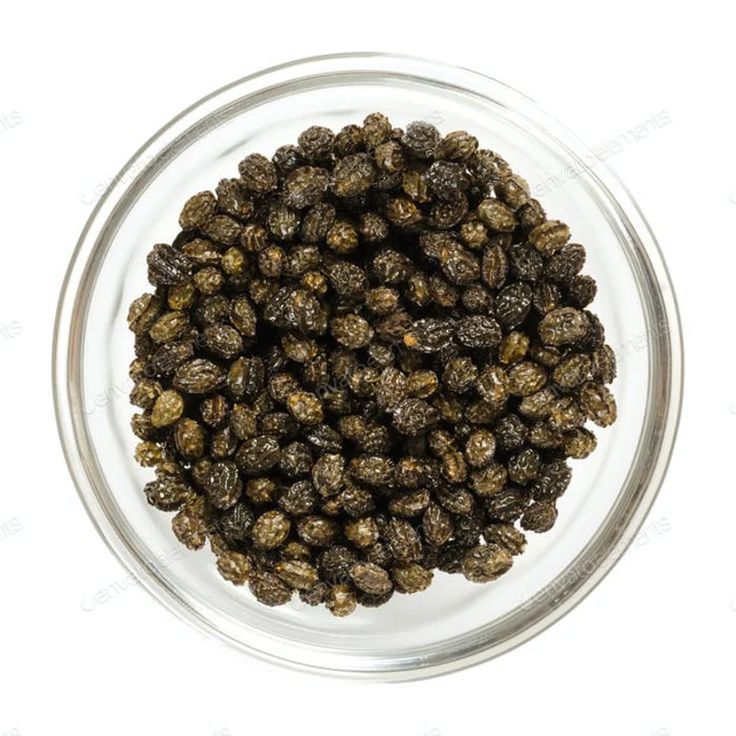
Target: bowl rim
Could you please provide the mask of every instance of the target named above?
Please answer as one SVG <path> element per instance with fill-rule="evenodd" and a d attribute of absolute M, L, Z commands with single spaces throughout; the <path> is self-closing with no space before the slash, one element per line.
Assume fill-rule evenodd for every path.
<path fill-rule="evenodd" d="M 54 327 L 52 358 L 52 377 L 55 415 L 63 453 L 77 492 L 95 528 L 118 561 L 139 579 L 144 589 L 173 613 L 206 634 L 266 661 L 308 672 L 360 679 L 411 680 L 449 673 L 498 656 L 533 638 L 571 611 L 602 581 L 637 535 L 663 482 L 675 443 L 682 405 L 684 359 L 679 312 L 669 273 L 658 244 L 636 201 L 607 164 L 597 159 L 594 172 L 584 160 L 593 153 L 566 128 L 537 107 L 532 99 L 503 82 L 474 71 L 408 55 L 371 52 L 356 52 L 305 57 L 256 72 L 217 89 L 186 108 L 153 134 L 122 168 L 93 209 L 79 237 L 61 287 Z M 136 554 L 109 515 L 94 479 L 95 471 L 89 455 L 82 450 L 87 443 L 77 381 L 81 360 L 86 314 L 81 299 L 94 274 L 95 257 L 104 245 L 110 223 L 123 203 L 142 185 L 152 162 L 165 166 L 168 154 L 185 144 L 199 123 L 227 120 L 227 108 L 244 97 L 242 93 L 269 90 L 273 84 L 362 72 L 395 76 L 454 86 L 495 102 L 499 97 L 530 118 L 577 160 L 584 173 L 607 195 L 641 262 L 639 278 L 646 278 L 657 304 L 646 304 L 647 326 L 656 325 L 647 346 L 650 364 L 657 373 L 656 395 L 657 417 L 648 417 L 652 442 L 647 448 L 648 457 L 627 515 L 610 528 L 606 539 L 597 539 L 631 482 L 631 473 L 594 538 L 553 582 L 543 590 L 542 606 L 526 624 L 496 643 L 472 638 L 461 648 L 398 660 L 386 660 L 382 669 L 360 667 L 355 659 L 344 658 L 348 666 L 293 660 L 280 652 L 266 651 L 227 634 L 187 603 L 158 576 L 152 564 Z M 641 437 L 637 457 L 641 454 Z"/>

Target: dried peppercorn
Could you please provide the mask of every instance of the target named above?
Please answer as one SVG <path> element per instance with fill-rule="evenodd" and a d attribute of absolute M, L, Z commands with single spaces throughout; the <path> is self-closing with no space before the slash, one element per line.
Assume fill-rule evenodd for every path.
<path fill-rule="evenodd" d="M 279 506 L 288 514 L 293 517 L 304 515 L 312 512 L 315 508 L 317 501 L 316 494 L 312 485 L 309 481 L 301 480 L 284 489 L 281 493 L 278 499 Z"/>
<path fill-rule="evenodd" d="M 454 528 L 451 517 L 441 506 L 435 503 L 430 503 L 422 518 L 422 529 L 424 537 L 427 543 L 436 547 L 444 545 L 452 536 L 454 532 Z"/>
<path fill-rule="evenodd" d="M 434 492 L 438 502 L 448 511 L 456 515 L 468 515 L 473 511 L 474 505 L 474 499 L 471 493 L 466 490 L 462 487 L 454 486 L 441 486 Z M 457 526 L 458 519 L 454 518 L 455 526 Z"/>
<path fill-rule="evenodd" d="M 394 593 L 417 593 L 431 585 L 434 569 L 486 583 L 506 573 L 527 544 L 523 531 L 545 532 L 555 524 L 558 502 L 573 478 L 567 459 L 585 459 L 597 446 L 588 422 L 605 428 L 616 420 L 616 402 L 608 386 L 616 377 L 616 360 L 600 321 L 588 308 L 598 292 L 594 278 L 582 272 L 587 254 L 565 223 L 550 219 L 525 182 L 497 152 L 481 148 L 473 134 L 460 130 L 444 134 L 423 120 L 396 129 L 384 114 L 376 113 L 337 132 L 316 124 L 268 157 L 251 152 L 238 164 L 239 177 L 222 179 L 213 192 L 201 191 L 184 202 L 179 218 L 180 233 L 171 244 L 155 244 L 146 260 L 152 290 L 132 302 L 126 319 L 135 339 L 130 401 L 141 410 L 132 418 L 136 461 L 157 474 L 143 489 L 149 504 L 173 513 L 172 532 L 190 550 L 210 544 L 220 575 L 270 607 L 287 603 L 295 590 L 307 605 L 323 605 L 336 617 L 388 603 Z"/>
<path fill-rule="evenodd" d="M 476 138 L 465 131 L 453 131 L 444 136 L 440 142 L 437 154 L 439 158 L 451 161 L 467 161 L 474 154 L 478 147 L 478 141 Z"/>
<path fill-rule="evenodd" d="M 587 335 L 590 325 L 587 315 L 583 312 L 572 307 L 561 307 L 546 314 L 540 323 L 538 329 L 541 340 L 548 345 L 557 346 L 574 343 Z"/>
<path fill-rule="evenodd" d="M 569 391 L 580 387 L 587 378 L 591 371 L 592 363 L 590 356 L 583 353 L 576 353 L 558 363 L 553 373 L 553 379 L 556 385 L 564 391 Z"/>
<path fill-rule="evenodd" d="M 528 237 L 528 242 L 541 253 L 545 255 L 552 255 L 561 249 L 569 241 L 570 233 L 568 226 L 560 221 L 553 220 L 549 220 L 533 228 Z"/>
<path fill-rule="evenodd" d="M 365 143 L 368 148 L 374 148 L 381 143 L 387 140 L 391 136 L 392 126 L 388 118 L 380 112 L 376 112 L 368 115 L 363 122 L 362 133 L 362 137 Z"/>
<path fill-rule="evenodd" d="M 221 510 L 228 509 L 234 505 L 242 493 L 243 484 L 236 467 L 231 461 L 224 460 L 213 463 L 208 466 L 201 480 L 201 484 L 212 505 Z"/>
<path fill-rule="evenodd" d="M 444 369 L 443 376 L 443 382 L 449 390 L 455 393 L 464 393 L 473 387 L 478 377 L 478 370 L 471 357 L 465 356 L 450 359 Z"/>
<path fill-rule="evenodd" d="M 239 171 L 244 187 L 255 195 L 260 196 L 266 194 L 277 188 L 278 183 L 278 177 L 276 167 L 273 163 L 260 154 L 255 153 L 246 157 L 239 165 Z"/>
<path fill-rule="evenodd" d="M 205 191 L 194 195 L 189 198 L 182 209 L 179 219 L 179 224 L 183 230 L 195 229 L 203 226 L 214 215 L 217 205 L 217 201 L 214 195 L 209 191 Z"/>
<path fill-rule="evenodd" d="M 379 455 L 359 455 L 350 462 L 349 471 L 356 480 L 370 486 L 380 486 L 385 485 L 391 481 L 394 469 L 394 461 L 390 458 Z"/>
<path fill-rule="evenodd" d="M 207 326 L 203 331 L 202 335 L 204 346 L 208 352 L 217 358 L 226 360 L 235 358 L 239 356 L 243 349 L 243 341 L 239 332 L 233 327 L 226 325 L 219 324 Z"/>
<path fill-rule="evenodd" d="M 299 599 L 304 603 L 311 606 L 318 606 L 326 601 L 329 589 L 328 585 L 322 582 L 319 582 L 307 590 L 299 591 Z"/>
<path fill-rule="evenodd" d="M 505 486 L 508 476 L 508 471 L 506 466 L 492 461 L 488 466 L 480 470 L 475 471 L 471 473 L 470 484 L 476 495 L 482 498 L 500 492 Z"/>
<path fill-rule="evenodd" d="M 542 501 L 535 501 L 525 510 L 521 520 L 521 525 L 523 529 L 539 533 L 549 531 L 555 523 L 557 516 L 557 510 L 553 503 Z"/>
<path fill-rule="evenodd" d="M 490 463 L 495 453 L 496 445 L 496 441 L 492 433 L 486 429 L 479 429 L 472 432 L 467 439 L 465 447 L 465 457 L 469 465 L 476 468 L 484 467 Z"/>
<path fill-rule="evenodd" d="M 480 373 L 476 381 L 476 389 L 485 402 L 497 406 L 502 406 L 506 401 L 510 394 L 509 379 L 508 375 L 501 365 L 491 365 Z"/>
<path fill-rule="evenodd" d="M 329 174 L 325 169 L 312 166 L 304 166 L 292 170 L 285 179 L 283 185 L 283 199 L 286 206 L 293 209 L 300 210 L 319 203 L 323 197 L 329 185 Z"/>
<path fill-rule="evenodd" d="M 264 435 L 245 439 L 235 454 L 235 462 L 242 473 L 246 475 L 253 475 L 270 470 L 277 464 L 280 458 L 280 448 L 276 439 L 270 436 Z"/>
<path fill-rule="evenodd" d="M 148 279 L 155 286 L 174 286 L 188 281 L 192 271 L 192 263 L 188 257 L 168 244 L 155 245 L 147 257 L 148 273 Z"/>
<path fill-rule="evenodd" d="M 501 340 L 502 334 L 501 329 L 497 322 L 492 318 L 484 315 L 473 315 L 464 318 L 458 322 L 456 336 L 458 342 L 465 347 L 473 349 L 491 348 L 497 346 Z"/>
<path fill-rule="evenodd" d="M 319 583 L 319 576 L 315 567 L 307 561 L 299 560 L 285 560 L 275 564 L 274 570 L 275 574 L 279 578 L 291 588 L 301 591 L 310 589 Z"/>
<path fill-rule="evenodd" d="M 160 393 L 155 399 L 152 407 L 151 416 L 151 423 L 153 427 L 160 428 L 170 426 L 176 423 L 182 415 L 184 410 L 184 400 L 180 393 L 174 390 L 170 389 Z"/>
<path fill-rule="evenodd" d="M 248 537 L 253 525 L 255 516 L 250 507 L 241 502 L 239 502 L 221 514 L 217 519 L 216 526 L 220 534 L 231 544 L 236 545 L 245 541 Z"/>
<path fill-rule="evenodd" d="M 313 425 L 321 423 L 324 417 L 324 412 L 322 404 L 319 398 L 313 393 L 302 391 L 297 391 L 288 395 L 287 402 L 287 406 L 292 416 L 299 422 L 306 425 Z"/>
<path fill-rule="evenodd" d="M 494 232 L 511 232 L 517 227 L 517 222 L 514 211 L 510 207 L 499 200 L 495 199 L 485 199 L 478 205 L 477 212 L 478 217 L 485 226 L 490 230 Z"/>
<path fill-rule="evenodd" d="M 409 199 L 405 197 L 395 197 L 388 201 L 385 208 L 385 213 L 386 217 L 390 223 L 401 230 L 407 230 L 419 224 L 423 218 L 422 211 Z"/>
<path fill-rule="evenodd" d="M 340 584 L 331 587 L 327 595 L 325 604 L 330 613 L 337 617 L 342 617 L 352 614 L 357 605 L 356 595 L 350 586 L 344 584 Z"/>
<path fill-rule="evenodd" d="M 462 291 L 464 292 L 460 295 L 460 300 L 467 311 L 472 314 L 475 313 L 492 312 L 493 308 L 493 294 L 481 284 L 472 284 Z"/>
<path fill-rule="evenodd" d="M 321 579 L 329 583 L 337 583 L 349 580 L 349 571 L 353 564 L 358 560 L 358 556 L 356 552 L 343 545 L 338 544 L 333 546 L 319 554 L 317 561 L 317 566 Z"/>
<path fill-rule="evenodd" d="M 395 516 L 408 517 L 412 517 L 420 515 L 428 508 L 431 498 L 430 493 L 427 489 L 419 489 L 401 494 L 397 494 L 392 497 L 389 502 L 388 507 L 389 512 Z"/>
<path fill-rule="evenodd" d="M 340 197 L 354 197 L 368 191 L 374 181 L 376 173 L 370 158 L 364 153 L 356 153 L 340 159 L 334 168 L 334 186 L 336 194 Z"/>
<path fill-rule="evenodd" d="M 190 460 L 201 457 L 204 453 L 206 437 L 203 429 L 199 423 L 193 419 L 186 417 L 178 421 L 174 430 L 174 440 L 176 448 L 181 457 Z"/>
<path fill-rule="evenodd" d="M 509 551 L 499 545 L 491 543 L 475 547 L 466 553 L 462 561 L 462 573 L 470 582 L 483 583 L 494 580 L 507 572 L 512 566 L 513 558 Z"/>
<path fill-rule="evenodd" d="M 281 511 L 273 510 L 264 513 L 256 519 L 251 531 L 254 546 L 264 549 L 272 549 L 281 545 L 287 539 L 291 526 L 291 524 L 287 516 Z"/>
<path fill-rule="evenodd" d="M 177 367 L 171 384 L 178 390 L 188 394 L 206 394 L 218 388 L 223 384 L 225 376 L 221 368 L 212 362 L 202 358 L 196 358 Z"/>
<path fill-rule="evenodd" d="M 515 328 L 522 324 L 527 317 L 531 309 L 533 293 L 531 288 L 528 284 L 521 282 L 515 282 L 503 288 L 496 297 L 495 310 L 496 317 L 503 327 L 510 329 Z"/>
<path fill-rule="evenodd" d="M 403 339 L 404 344 L 411 349 L 425 353 L 431 353 L 438 352 L 452 341 L 457 328 L 454 320 L 429 318 L 416 321 L 404 334 Z"/>
<path fill-rule="evenodd" d="M 421 121 L 408 123 L 406 131 L 402 137 L 401 142 L 410 154 L 421 159 L 429 159 L 434 156 L 440 142 L 441 136 L 438 130 L 431 124 Z"/>
<path fill-rule="evenodd" d="M 335 136 L 335 153 L 341 158 L 357 152 L 363 149 L 364 145 L 364 135 L 361 126 L 350 124 L 343 127 Z"/>
<path fill-rule="evenodd" d="M 155 343 L 165 343 L 175 341 L 184 335 L 188 330 L 190 326 L 189 319 L 185 313 L 178 311 L 165 312 L 161 317 L 160 316 L 151 327 L 148 334 Z"/>
<path fill-rule="evenodd" d="M 512 524 L 508 523 L 494 523 L 487 526 L 483 531 L 483 536 L 487 544 L 495 544 L 507 550 L 510 554 L 515 556 L 523 553 L 526 547 L 526 540 L 525 535 Z"/>
<path fill-rule="evenodd" d="M 427 589 L 431 584 L 433 577 L 432 571 L 427 569 L 420 564 L 416 563 L 408 563 L 394 566 L 391 572 L 397 592 L 404 593 L 416 593 Z"/>
<path fill-rule="evenodd" d="M 333 150 L 335 139 L 334 133 L 326 127 L 314 125 L 307 129 L 300 134 L 298 140 L 299 152 L 306 159 L 314 162 L 323 161 L 329 158 Z"/>
<path fill-rule="evenodd" d="M 481 273 L 483 279 L 490 288 L 497 289 L 503 286 L 507 278 L 509 267 L 508 257 L 504 249 L 499 244 L 495 244 L 485 249 L 482 262 Z"/>
<path fill-rule="evenodd" d="M 510 369 L 508 374 L 509 384 L 509 391 L 511 395 L 525 397 L 536 393 L 544 387 L 548 379 L 546 370 L 538 364 L 532 361 L 524 361 L 514 366 Z"/>
<path fill-rule="evenodd" d="M 406 520 L 396 517 L 391 519 L 385 532 L 385 538 L 389 548 L 394 558 L 401 562 L 411 562 L 420 559 L 422 554 L 421 545 L 421 541 L 414 527 Z"/>
<path fill-rule="evenodd" d="M 365 347 L 369 344 L 374 334 L 374 330 L 366 320 L 358 315 L 354 314 L 349 314 L 342 317 L 335 318 L 332 322 L 330 328 L 333 336 L 337 342 L 347 348 L 354 349 Z"/>
<path fill-rule="evenodd" d="M 507 334 L 503 339 L 499 347 L 499 362 L 505 365 L 516 363 L 524 358 L 529 350 L 530 340 L 529 336 L 524 333 L 513 331 Z"/>
<path fill-rule="evenodd" d="M 341 454 L 327 453 L 319 458 L 313 465 L 311 471 L 312 481 L 315 489 L 321 496 L 326 497 L 338 494 L 344 484 L 345 460 Z"/>
<path fill-rule="evenodd" d="M 180 479 L 175 477 L 169 478 L 159 478 L 148 483 L 144 488 L 144 492 L 149 503 L 159 509 L 165 511 L 177 510 L 181 505 L 191 497 L 192 490 L 190 486 Z"/>
<path fill-rule="evenodd" d="M 415 370 L 410 373 L 407 380 L 407 389 L 408 393 L 411 397 L 425 399 L 433 395 L 437 390 L 439 386 L 439 380 L 436 373 L 431 370 Z"/>
<path fill-rule="evenodd" d="M 316 515 L 309 515 L 299 519 L 297 523 L 297 531 L 301 539 L 307 544 L 313 547 L 329 547 L 335 540 L 337 536 L 338 530 L 336 523 L 330 519 Z"/>
<path fill-rule="evenodd" d="M 563 438 L 563 446 L 565 451 L 570 458 L 577 459 L 583 459 L 591 454 L 596 449 L 597 441 L 594 434 L 585 428 L 579 427 L 566 432 Z"/>
<path fill-rule="evenodd" d="M 527 203 L 529 196 L 529 187 L 527 182 L 519 176 L 515 174 L 503 178 L 494 187 L 494 192 L 498 198 L 508 205 L 517 210 Z"/>
<path fill-rule="evenodd" d="M 203 499 L 199 498 L 185 504 L 172 520 L 172 530 L 179 541 L 187 548 L 193 550 L 202 548 L 206 544 L 208 527 L 205 518 L 205 505 Z"/>
<path fill-rule="evenodd" d="M 288 603 L 292 596 L 292 589 L 282 580 L 272 573 L 262 571 L 254 572 L 249 575 L 248 582 L 249 588 L 254 597 L 261 603 L 268 606 L 279 606 Z"/>
<path fill-rule="evenodd" d="M 345 538 L 354 546 L 358 548 L 366 548 L 371 546 L 378 540 L 379 534 L 379 529 L 377 523 L 373 517 L 365 517 L 364 518 L 354 519 L 345 522 L 344 529 Z"/>
<path fill-rule="evenodd" d="M 411 398 L 400 402 L 393 413 L 393 426 L 403 435 L 414 436 L 425 433 L 437 422 L 439 417 L 438 410 L 423 400 Z"/>
<path fill-rule="evenodd" d="M 226 580 L 236 585 L 242 585 L 247 582 L 252 568 L 250 561 L 247 556 L 236 551 L 227 550 L 217 555 L 216 565 L 219 573 Z"/>
<path fill-rule="evenodd" d="M 254 205 L 253 200 L 249 197 L 245 187 L 241 181 L 233 178 L 234 179 L 224 179 L 219 182 L 216 189 L 216 206 L 218 211 L 226 214 L 243 221 L 249 219 L 254 210 Z"/>
<path fill-rule="evenodd" d="M 243 337 L 248 338 L 255 336 L 257 327 L 257 317 L 253 307 L 246 296 L 237 296 L 230 303 L 228 314 L 228 318 L 231 323 Z"/>
<path fill-rule="evenodd" d="M 370 594 L 377 595 L 381 595 L 386 593 L 392 589 L 392 583 L 389 575 L 387 571 L 374 563 L 368 562 L 356 562 L 350 569 L 349 574 L 355 585 L 358 589 Z"/>

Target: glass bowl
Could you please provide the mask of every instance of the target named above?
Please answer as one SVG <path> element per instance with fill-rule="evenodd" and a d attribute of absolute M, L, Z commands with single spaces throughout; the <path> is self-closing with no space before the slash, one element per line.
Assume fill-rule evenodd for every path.
<path fill-rule="evenodd" d="M 497 656 L 536 635 L 566 613 L 596 586 L 634 538 L 662 482 L 676 433 L 681 400 L 682 350 L 675 297 L 658 246 L 635 202 L 615 176 L 565 129 L 540 111 L 529 98 L 499 82 L 473 72 L 413 58 L 366 53 L 311 58 L 262 71 L 218 90 L 181 113 L 151 138 L 126 164 L 95 208 L 80 237 L 62 289 L 55 332 L 54 379 L 58 425 L 69 468 L 89 515 L 113 553 L 162 604 L 200 629 L 263 659 L 319 673 L 387 680 L 420 678 L 450 671 Z M 133 354 L 125 317 L 129 301 L 147 289 L 145 256 L 152 244 L 173 238 L 181 205 L 192 192 L 212 188 L 222 178 L 235 175 L 237 164 L 249 151 L 269 153 L 315 122 L 336 130 L 379 109 L 400 127 L 417 118 L 433 122 L 444 132 L 465 128 L 479 138 L 481 146 L 496 150 L 529 182 L 550 216 L 570 223 L 574 240 L 588 247 L 586 271 L 598 279 L 600 290 L 594 305 L 619 360 L 619 376 L 613 386 L 620 412 L 616 425 L 598 432 L 599 447 L 586 461 L 573 463 L 573 483 L 559 503 L 559 519 L 552 532 L 531 536 L 527 550 L 501 580 L 482 586 L 440 572 L 428 592 L 396 597 L 380 609 L 361 608 L 347 619 L 335 619 L 323 607 L 312 609 L 297 602 L 273 610 L 255 602 L 246 588 L 236 588 L 218 577 L 210 550 L 191 552 L 178 545 L 170 529 L 170 517 L 149 507 L 141 490 L 152 473 L 134 464 L 127 368 Z"/>

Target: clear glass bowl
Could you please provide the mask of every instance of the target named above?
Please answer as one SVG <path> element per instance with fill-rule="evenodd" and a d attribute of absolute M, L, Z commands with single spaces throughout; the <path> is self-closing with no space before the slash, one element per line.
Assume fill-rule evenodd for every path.
<path fill-rule="evenodd" d="M 634 538 L 662 482 L 675 436 L 681 400 L 682 352 L 676 301 L 658 246 L 635 202 L 615 176 L 565 129 L 538 110 L 530 99 L 499 82 L 473 72 L 412 58 L 374 54 L 352 54 L 308 59 L 266 70 L 218 90 L 183 112 L 150 139 L 124 167 L 93 212 L 80 237 L 62 289 L 55 333 L 54 378 L 58 425 L 69 468 L 88 513 L 112 551 L 162 604 L 200 629 L 263 659 L 321 673 L 388 680 L 420 678 L 450 671 L 499 655 L 536 635 L 566 613 L 596 586 Z M 273 610 L 256 603 L 246 589 L 232 587 L 218 577 L 210 551 L 191 552 L 179 547 L 170 530 L 170 517 L 149 507 L 140 489 L 151 476 L 132 461 L 135 439 L 130 431 L 127 370 L 133 345 L 125 320 L 128 303 L 147 288 L 145 255 L 154 242 L 171 242 L 181 205 L 192 192 L 211 188 L 223 177 L 232 176 L 247 151 L 271 152 L 314 122 L 337 129 L 376 110 L 386 112 L 397 126 L 419 118 L 433 122 L 445 132 L 464 128 L 479 137 L 481 145 L 499 151 L 528 181 L 550 215 L 570 223 L 574 240 L 588 246 L 587 271 L 600 282 L 594 308 L 606 325 L 608 340 L 617 352 L 620 374 L 613 387 L 619 406 L 619 422 L 599 434 L 599 448 L 589 459 L 574 464 L 573 482 L 560 502 L 558 524 L 548 534 L 532 535 L 527 550 L 501 580 L 487 585 L 472 585 L 460 576 L 438 574 L 428 592 L 395 597 L 381 609 L 360 609 L 348 619 L 335 619 L 326 611 L 295 603 Z"/>

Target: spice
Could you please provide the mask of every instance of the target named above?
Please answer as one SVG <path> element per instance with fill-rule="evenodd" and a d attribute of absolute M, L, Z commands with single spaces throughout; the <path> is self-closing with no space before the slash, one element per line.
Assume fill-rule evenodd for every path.
<path fill-rule="evenodd" d="M 616 378 L 616 361 L 598 318 L 587 309 L 596 296 L 596 282 L 582 271 L 586 254 L 565 223 L 551 219 L 507 163 L 466 131 L 440 132 L 428 122 L 411 122 L 399 131 L 379 112 L 336 132 L 315 124 L 269 158 L 252 152 L 239 163 L 239 177 L 221 180 L 213 192 L 197 192 L 184 203 L 174 244 L 155 244 L 146 260 L 153 290 L 132 302 L 127 319 L 136 340 L 132 368 L 136 461 L 157 473 L 143 490 L 150 504 L 173 515 L 172 532 L 190 550 L 210 544 L 220 576 L 269 606 L 284 605 L 295 595 L 309 605 L 323 605 L 337 617 L 430 587 L 435 569 L 484 584 L 506 574 L 528 543 L 525 533 L 550 530 L 572 475 L 568 460 L 586 458 L 597 443 L 589 424 L 607 427 L 616 420 L 616 403 L 607 385 Z"/>

